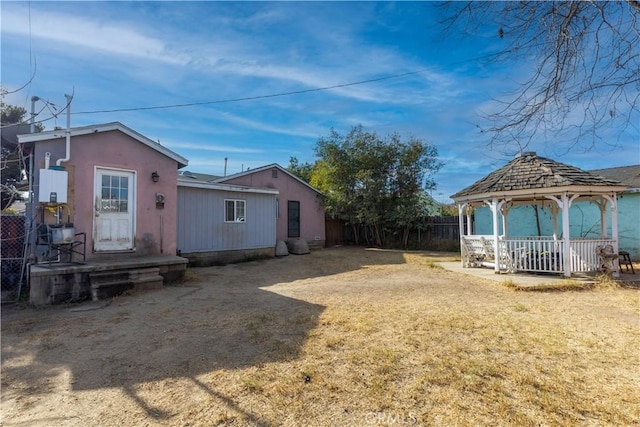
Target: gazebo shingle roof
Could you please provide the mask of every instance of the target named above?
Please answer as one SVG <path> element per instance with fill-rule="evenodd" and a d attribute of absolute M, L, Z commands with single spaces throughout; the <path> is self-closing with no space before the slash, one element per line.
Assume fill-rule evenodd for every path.
<path fill-rule="evenodd" d="M 614 180 L 568 165 L 545 158 L 537 156 L 535 152 L 526 152 L 517 157 L 506 165 L 451 196 L 453 199 L 471 195 L 522 190 L 572 186 L 618 186 L 623 185 L 618 181 Z"/>

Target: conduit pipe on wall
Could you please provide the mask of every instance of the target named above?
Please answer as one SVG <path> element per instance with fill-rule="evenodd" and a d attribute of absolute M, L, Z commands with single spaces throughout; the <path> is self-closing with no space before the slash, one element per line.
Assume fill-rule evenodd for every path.
<path fill-rule="evenodd" d="M 66 139 L 66 152 L 65 157 L 57 160 L 55 165 L 59 167 L 62 162 L 66 162 L 70 160 L 70 142 L 71 138 L 70 123 L 71 103 L 73 96 L 65 94 L 65 96 L 67 99 L 67 128 L 65 133 Z"/>

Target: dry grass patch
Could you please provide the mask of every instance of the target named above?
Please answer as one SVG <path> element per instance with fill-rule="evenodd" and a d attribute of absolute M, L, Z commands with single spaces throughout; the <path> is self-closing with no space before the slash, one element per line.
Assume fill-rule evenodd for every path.
<path fill-rule="evenodd" d="M 352 306 L 335 307 L 323 316 L 317 329 L 306 343 L 303 357 L 292 365 L 286 376 L 281 375 L 282 364 L 262 366 L 260 388 L 253 387 L 265 400 L 261 414 L 271 423 L 280 423 L 283 408 L 287 408 L 293 426 L 313 413 L 311 425 L 327 425 L 334 416 L 339 420 L 364 420 L 370 413 L 411 414 L 422 424 L 492 425 L 501 423 L 522 425 L 603 423 L 630 424 L 638 414 L 637 409 L 624 404 L 638 397 L 633 369 L 638 357 L 628 347 L 625 351 L 618 340 L 584 330 L 577 334 L 561 322 L 543 322 L 548 313 L 540 306 L 517 303 L 498 311 L 459 312 L 452 307 L 441 312 L 431 311 L 425 303 L 390 300 L 385 304 L 358 305 L 356 316 Z M 631 345 L 633 333 L 621 340 Z M 602 384 L 595 378 L 607 378 L 607 384 Z M 364 318 L 367 332 L 362 334 Z"/>
<path fill-rule="evenodd" d="M 567 279 L 557 280 L 552 282 L 542 283 L 531 285 L 522 285 L 514 283 L 512 280 L 507 280 L 500 283 L 505 287 L 519 291 L 557 292 L 568 291 L 580 291 L 591 290 L 598 286 L 599 281 L 583 281 L 569 278 Z"/>
<path fill-rule="evenodd" d="M 432 263 L 442 260 L 429 253 L 342 248 L 315 252 L 308 256 L 193 271 L 201 279 L 197 290 L 178 287 L 128 298 L 127 312 L 113 306 L 87 313 L 48 312 L 47 317 L 32 324 L 25 321 L 35 313 L 3 320 L 3 418 L 16 424 L 39 425 L 37 420 L 65 419 L 69 425 L 271 426 L 396 425 L 474 426 L 479 425 L 635 425 L 640 417 L 640 352 L 640 295 L 637 290 L 596 285 L 587 292 L 515 292 L 504 286 L 433 268 Z M 66 366 L 67 375 L 60 375 L 57 366 Z M 125 380 L 142 371 L 139 381 Z M 35 337 L 51 336 L 47 344 Z M 46 333 L 64 330 L 69 336 Z M 86 383 L 78 387 L 70 378 Z M 48 375 L 46 388 L 40 377 Z"/>

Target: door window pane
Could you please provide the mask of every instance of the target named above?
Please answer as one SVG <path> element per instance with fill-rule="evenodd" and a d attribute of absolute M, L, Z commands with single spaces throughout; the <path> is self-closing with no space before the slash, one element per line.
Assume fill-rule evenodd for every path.
<path fill-rule="evenodd" d="M 124 213 L 128 212 L 128 178 L 114 175 L 105 175 L 102 176 L 102 181 L 100 209 L 103 212 L 119 212 Z"/>

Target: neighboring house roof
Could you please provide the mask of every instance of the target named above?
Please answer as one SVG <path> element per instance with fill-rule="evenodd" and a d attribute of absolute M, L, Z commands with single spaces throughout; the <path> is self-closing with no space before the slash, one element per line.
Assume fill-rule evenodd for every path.
<path fill-rule="evenodd" d="M 517 193 L 523 190 L 530 193 L 534 190 L 564 187 L 616 187 L 621 192 L 625 186 L 619 181 L 603 177 L 560 162 L 537 156 L 535 152 L 524 152 L 501 168 L 491 173 L 480 180 L 451 196 L 453 199 L 462 198 L 466 196 L 485 195 L 512 193 Z"/>
<path fill-rule="evenodd" d="M 279 194 L 279 190 L 275 189 L 251 187 L 228 184 L 199 181 L 190 181 L 179 176 L 178 179 L 178 187 L 184 187 L 197 188 L 222 191 L 247 193 L 271 194 L 275 195 Z"/>
<path fill-rule="evenodd" d="M 611 168 L 591 170 L 590 172 L 604 177 L 610 179 L 616 180 L 629 187 L 625 192 L 640 192 L 640 165 L 632 165 L 628 166 L 624 166 Z"/>
<path fill-rule="evenodd" d="M 221 177 L 218 175 L 214 175 L 199 173 L 195 173 L 187 170 L 183 170 L 178 172 L 178 181 L 193 182 L 210 183 Z"/>
<path fill-rule="evenodd" d="M 224 182 L 228 180 L 240 177 L 275 168 L 279 170 L 310 189 L 319 194 L 323 194 L 320 191 L 303 180 L 293 174 L 281 166 L 276 163 L 273 163 L 268 165 L 234 174 L 223 177 L 218 178 L 215 182 Z"/>
<path fill-rule="evenodd" d="M 70 128 L 71 137 L 109 131 L 119 131 L 125 134 L 160 153 L 174 160 L 178 163 L 178 169 L 188 165 L 188 160 L 176 153 L 156 142 L 135 131 L 119 122 L 110 122 L 112 123 L 98 124 L 89 126 Z M 57 130 L 41 132 L 39 133 L 18 135 L 18 141 L 21 143 L 35 142 L 63 138 L 66 136 L 66 129 L 57 129 Z"/>

